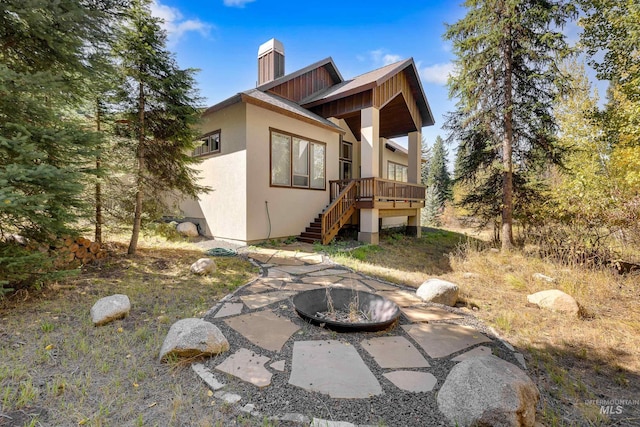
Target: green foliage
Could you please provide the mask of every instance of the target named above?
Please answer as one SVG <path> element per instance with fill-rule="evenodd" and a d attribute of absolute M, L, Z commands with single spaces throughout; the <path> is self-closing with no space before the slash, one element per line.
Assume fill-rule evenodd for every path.
<path fill-rule="evenodd" d="M 421 221 L 422 225 L 431 226 L 439 226 L 442 206 L 439 193 L 437 187 L 432 185 L 427 188 L 425 194 L 425 206 L 421 212 Z"/>
<path fill-rule="evenodd" d="M 0 4 L 0 115 L 0 241 L 13 233 L 19 233 L 36 245 L 45 244 L 57 236 L 67 234 L 85 212 L 81 196 L 88 173 L 92 172 L 89 160 L 95 157 L 99 136 L 86 128 L 85 120 L 77 113 L 96 77 L 93 68 L 108 36 L 111 21 L 118 8 L 118 2 L 88 2 L 77 0 L 48 1 L 44 0 L 7 0 Z M 25 283 L 27 276 L 45 277 L 48 269 L 53 269 L 53 265 L 45 261 L 44 256 L 27 250 L 8 251 L 5 245 L 2 256 L 4 281 Z"/>
<path fill-rule="evenodd" d="M 428 187 L 434 187 L 437 195 L 440 207 L 444 206 L 445 201 L 451 199 L 451 178 L 447 166 L 447 160 L 448 152 L 445 147 L 443 139 L 439 136 L 437 136 L 432 151 L 432 155 L 429 162 L 427 175 L 424 184 Z"/>
<path fill-rule="evenodd" d="M 503 248 L 511 247 L 511 224 L 514 210 L 532 200 L 537 185 L 530 185 L 531 179 L 546 162 L 559 162 L 560 152 L 555 141 L 556 124 L 552 115 L 552 107 L 557 93 L 562 92 L 567 88 L 567 79 L 558 69 L 558 62 L 572 53 L 559 29 L 576 13 L 574 7 L 561 1 L 485 0 L 467 0 L 464 4 L 468 9 L 467 15 L 455 24 L 448 26 L 444 37 L 453 43 L 453 50 L 457 57 L 455 64 L 458 71 L 449 81 L 450 97 L 458 99 L 456 110 L 448 115 L 449 140 L 458 142 L 457 180 L 466 183 L 469 193 L 461 201 L 487 222 L 501 215 L 503 230 Z"/>
<path fill-rule="evenodd" d="M 132 155 L 137 161 L 135 176 L 135 209 L 133 230 L 128 253 L 135 254 L 143 213 L 143 200 L 162 201 L 169 190 L 176 190 L 187 196 L 195 197 L 208 189 L 197 184 L 197 175 L 192 166 L 199 161 L 190 155 L 197 135 L 193 125 L 199 120 L 198 102 L 193 69 L 183 70 L 179 68 L 173 56 L 166 48 L 166 34 L 160 27 L 160 20 L 151 15 L 149 0 L 136 0 L 126 15 L 126 22 L 114 48 L 118 55 L 122 79 L 118 92 L 118 100 L 128 125 L 122 132 L 136 142 L 132 146 Z"/>
<path fill-rule="evenodd" d="M 638 22 L 640 22 L 640 4 L 636 1 L 604 0 L 581 0 L 580 3 L 585 14 L 580 21 L 581 26 L 585 29 L 581 35 L 581 41 L 591 58 L 590 64 L 596 69 L 598 78 L 604 80 L 611 80 L 617 82 L 623 92 L 633 101 L 640 101 L 640 57 L 637 53 L 640 42 L 640 34 L 638 30 Z"/>

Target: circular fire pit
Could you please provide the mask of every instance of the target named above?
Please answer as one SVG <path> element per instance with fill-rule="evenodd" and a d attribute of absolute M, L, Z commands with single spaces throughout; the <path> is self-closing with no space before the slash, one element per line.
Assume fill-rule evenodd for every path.
<path fill-rule="evenodd" d="M 315 324 L 320 325 L 339 332 L 376 331 L 385 329 L 397 320 L 401 313 L 397 305 L 393 302 L 381 296 L 367 292 L 341 288 L 329 288 L 325 289 L 317 289 L 300 292 L 292 298 L 296 312 L 303 318 Z"/>

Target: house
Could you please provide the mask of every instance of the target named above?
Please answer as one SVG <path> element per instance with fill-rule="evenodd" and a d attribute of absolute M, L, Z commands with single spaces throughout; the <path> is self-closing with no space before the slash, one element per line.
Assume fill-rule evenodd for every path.
<path fill-rule="evenodd" d="M 258 53 L 258 87 L 237 94 L 207 109 L 201 120 L 202 143 L 193 154 L 202 157 L 201 180 L 214 190 L 196 200 L 185 200 L 180 205 L 182 216 L 199 224 L 202 234 L 218 238 L 249 243 L 274 238 L 297 236 L 304 240 L 329 242 L 343 225 L 352 224 L 359 227 L 358 240 L 376 244 L 380 227 L 390 224 L 405 223 L 412 234 L 419 234 L 420 209 L 424 206 L 424 187 L 420 185 L 421 128 L 435 123 L 413 59 L 397 62 L 348 80 L 344 79 L 330 57 L 289 74 L 284 71 L 284 46 L 277 40 L 273 39 L 260 46 Z M 389 139 L 403 136 L 408 138 L 408 150 Z"/>

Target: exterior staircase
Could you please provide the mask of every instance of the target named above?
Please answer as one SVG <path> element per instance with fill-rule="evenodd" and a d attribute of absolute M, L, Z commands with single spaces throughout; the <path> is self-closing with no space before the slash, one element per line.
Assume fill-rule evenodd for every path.
<path fill-rule="evenodd" d="M 300 235 L 298 238 L 299 241 L 310 243 L 314 243 L 322 241 L 322 212 L 310 224 Z"/>
<path fill-rule="evenodd" d="M 298 238 L 301 241 L 311 243 L 319 242 L 326 245 L 336 236 L 339 231 L 349 220 L 356 210 L 356 200 L 357 190 L 355 181 L 350 181 L 347 185 L 338 187 L 339 193 L 332 201 L 310 224 Z"/>

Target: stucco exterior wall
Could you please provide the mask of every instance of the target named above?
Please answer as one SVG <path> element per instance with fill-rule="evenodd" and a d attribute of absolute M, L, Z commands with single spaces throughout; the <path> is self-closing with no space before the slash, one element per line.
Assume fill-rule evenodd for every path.
<path fill-rule="evenodd" d="M 246 202 L 247 226 L 246 241 L 257 241 L 269 238 L 281 238 L 300 234 L 329 202 L 329 181 L 339 179 L 339 133 L 291 118 L 248 103 L 246 113 L 247 130 L 246 128 L 247 159 L 245 180 L 247 184 Z M 293 134 L 326 144 L 326 175 L 326 190 L 270 187 L 270 128 Z"/>
<path fill-rule="evenodd" d="M 220 153 L 207 156 L 197 168 L 201 170 L 200 183 L 212 188 L 211 192 L 201 195 L 199 200 L 184 200 L 180 206 L 182 213 L 185 217 L 205 219 L 206 227 L 203 231 L 206 235 L 227 239 L 245 241 L 247 225 L 247 185 L 246 181 L 247 177 L 246 123 L 246 104 L 238 103 L 227 108 L 210 114 L 204 117 L 200 125 L 200 129 L 202 134 L 221 129 L 220 145 L 221 149 Z"/>

